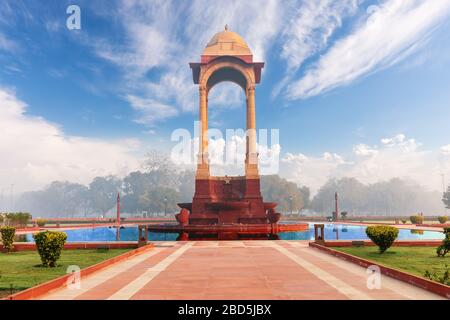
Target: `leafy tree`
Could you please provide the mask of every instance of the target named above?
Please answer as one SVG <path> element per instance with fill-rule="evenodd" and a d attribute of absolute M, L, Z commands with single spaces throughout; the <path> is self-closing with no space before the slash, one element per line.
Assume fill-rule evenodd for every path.
<path fill-rule="evenodd" d="M 444 228 L 444 232 L 445 236 L 444 240 L 443 240 L 441 245 L 436 249 L 436 252 L 439 257 L 445 257 L 445 256 L 450 250 L 450 227 L 446 227 L 448 228 Z"/>
<path fill-rule="evenodd" d="M 145 191 L 139 198 L 139 204 L 141 208 L 148 212 L 156 213 L 160 213 L 164 212 L 169 213 L 174 213 L 179 210 L 176 204 L 179 197 L 179 193 L 175 190 L 169 188 L 159 187 L 155 187 Z"/>
<path fill-rule="evenodd" d="M 448 186 L 447 191 L 443 194 L 443 198 L 442 200 L 444 203 L 447 209 L 450 209 L 450 186 Z"/>
<path fill-rule="evenodd" d="M 121 182 L 119 179 L 113 176 L 109 176 L 107 177 L 97 177 L 90 183 L 89 188 L 89 194 L 91 201 L 93 209 L 97 212 L 101 214 L 106 214 L 110 209 L 114 207 L 116 202 L 117 196 L 117 192 L 120 190 Z"/>
<path fill-rule="evenodd" d="M 309 209 L 311 205 L 310 195 L 310 191 L 309 187 L 305 186 L 301 186 L 300 188 L 299 186 L 300 193 L 302 194 L 304 205 L 303 209 Z"/>
<path fill-rule="evenodd" d="M 335 210 L 335 192 L 338 192 L 339 196 L 339 203 L 341 210 L 353 213 L 363 206 L 365 198 L 366 198 L 367 190 L 366 186 L 354 178 L 343 178 L 341 179 L 331 179 L 323 186 L 319 190 L 313 199 L 311 205 L 314 210 L 328 215 Z"/>
<path fill-rule="evenodd" d="M 143 167 L 145 173 L 149 173 L 153 183 L 156 185 L 164 185 L 170 188 L 176 188 L 179 184 L 179 176 L 175 166 L 171 160 L 167 155 L 160 153 L 156 150 L 152 150 L 146 154 L 146 158 L 142 164 L 142 169 Z"/>
<path fill-rule="evenodd" d="M 309 202 L 309 189 L 305 187 L 300 188 L 294 183 L 282 178 L 277 175 L 267 175 L 265 176 L 261 176 L 261 192 L 265 201 L 270 201 L 277 202 L 278 204 L 277 210 L 287 212 L 297 212 L 305 207 L 305 202 Z"/>
<path fill-rule="evenodd" d="M 88 197 L 88 188 L 80 184 L 67 182 L 57 181 L 53 182 L 42 190 L 23 193 L 19 199 L 18 204 L 22 209 L 30 212 L 35 215 L 40 215 L 60 217 L 71 217 L 82 214 L 86 214 L 90 209 L 90 203 Z"/>
<path fill-rule="evenodd" d="M 193 171 L 184 171 L 179 174 L 179 185 L 180 201 L 183 202 L 191 202 L 195 191 L 195 172 Z"/>

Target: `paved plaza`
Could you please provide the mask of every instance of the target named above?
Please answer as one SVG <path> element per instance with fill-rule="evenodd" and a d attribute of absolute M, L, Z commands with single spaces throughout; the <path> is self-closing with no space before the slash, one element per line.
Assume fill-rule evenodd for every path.
<path fill-rule="evenodd" d="M 81 288 L 77 289 L 65 288 L 51 292 L 40 299 L 74 299 L 78 300 L 103 299 L 115 299 L 119 300 L 138 299 L 197 299 L 201 300 L 214 299 L 308 299 L 442 299 L 441 297 L 386 276 L 381 276 L 381 289 L 367 289 L 367 276 L 366 269 L 332 256 L 310 247 L 306 241 L 193 241 L 191 242 L 163 242 L 155 244 L 155 248 L 99 271 L 82 279 Z"/>

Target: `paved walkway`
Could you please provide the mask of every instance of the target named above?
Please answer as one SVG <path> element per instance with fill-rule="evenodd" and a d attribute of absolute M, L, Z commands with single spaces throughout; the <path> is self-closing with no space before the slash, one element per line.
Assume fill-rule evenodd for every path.
<path fill-rule="evenodd" d="M 369 290 L 367 286 L 367 275 L 365 269 L 322 252 L 308 246 L 307 242 L 297 241 L 199 241 L 195 242 L 168 242 L 156 243 L 156 248 L 95 273 L 82 280 L 81 289 L 62 288 L 49 293 L 42 299 L 223 299 L 402 299 L 442 299 L 436 295 L 385 276 L 381 277 L 381 289 Z"/>

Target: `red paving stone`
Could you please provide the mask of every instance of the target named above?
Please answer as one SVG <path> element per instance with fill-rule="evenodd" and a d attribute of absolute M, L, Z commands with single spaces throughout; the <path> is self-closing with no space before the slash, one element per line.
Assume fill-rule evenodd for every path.
<path fill-rule="evenodd" d="M 349 274 L 349 271 L 341 267 L 338 267 L 335 263 L 326 261 L 322 258 L 318 257 L 314 255 L 315 251 L 311 250 L 308 248 L 292 247 L 287 244 L 288 250 L 299 256 L 306 256 L 310 262 L 316 265 L 319 265 L 321 269 L 328 272 L 341 279 L 346 279 L 346 283 L 359 290 L 365 292 L 375 299 L 385 299 L 389 297 L 389 299 L 401 299 L 405 297 L 387 288 L 382 288 L 378 290 L 368 290 L 366 285 L 367 281 L 367 278 L 361 275 L 353 275 Z M 335 261 L 333 258 L 331 261 Z"/>
<path fill-rule="evenodd" d="M 99 300 L 106 299 L 117 291 L 118 288 L 121 288 L 145 272 L 148 268 L 153 266 L 160 261 L 175 251 L 177 247 L 175 245 L 174 247 L 166 249 L 160 252 L 155 255 L 150 257 L 134 266 L 131 270 L 127 270 L 119 274 L 105 282 L 76 297 L 76 300 Z"/>
<path fill-rule="evenodd" d="M 161 251 L 111 277 L 99 284 L 78 295 L 67 295 L 67 288 L 53 292 L 45 298 L 56 299 L 69 296 L 78 299 L 107 299 L 121 290 L 121 298 L 140 300 L 157 299 L 197 299 L 201 300 L 216 299 L 240 299 L 244 300 L 265 299 L 341 299 L 358 298 L 354 293 L 359 293 L 366 298 L 381 299 L 405 299 L 409 297 L 401 294 L 401 289 L 405 289 L 405 284 L 392 279 L 380 290 L 370 290 L 366 288 L 365 269 L 351 265 L 351 271 L 348 263 L 307 246 L 307 242 L 295 241 L 212 241 L 191 243 L 183 242 L 172 243 L 169 247 L 160 246 L 156 249 Z M 440 298 L 413 286 L 406 286 L 409 295 L 425 298 Z M 97 276 L 106 276 L 108 269 L 98 272 Z M 337 287 L 336 282 L 344 286 L 347 291 Z M 185 252 L 177 255 L 176 251 L 185 249 Z M 327 277 L 336 283 L 328 283 Z"/>
<path fill-rule="evenodd" d="M 170 297 L 171 293 L 190 299 L 192 292 L 202 299 L 228 299 L 232 297 L 236 299 L 293 299 L 299 297 L 303 298 L 309 295 L 315 295 L 319 298 L 323 297 L 325 293 L 335 290 L 320 279 L 310 276 L 309 272 L 299 266 L 273 248 L 246 248 L 234 247 L 228 248 L 229 244 L 224 244 L 220 249 L 214 248 L 204 248 L 190 251 L 188 255 L 183 255 L 163 273 L 155 278 L 134 295 L 131 299 L 145 299 L 147 294 L 152 293 L 163 299 Z M 347 298 L 343 295 L 337 292 L 332 296 L 336 298 Z M 307 277 L 306 281 L 301 281 L 302 277 Z"/>

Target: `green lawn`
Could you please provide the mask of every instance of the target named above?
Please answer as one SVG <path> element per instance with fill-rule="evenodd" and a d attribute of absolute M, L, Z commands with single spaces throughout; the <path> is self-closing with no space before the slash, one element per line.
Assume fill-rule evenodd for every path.
<path fill-rule="evenodd" d="M 445 270 L 445 263 L 450 267 L 450 254 L 443 258 L 437 257 L 435 247 L 391 247 L 384 254 L 379 254 L 376 246 L 372 247 L 366 246 L 368 247 L 337 247 L 332 249 L 334 249 L 360 257 L 369 260 L 377 262 L 383 265 L 404 271 L 423 277 L 426 269 L 432 272 L 436 271 L 437 273 L 442 275 Z"/>
<path fill-rule="evenodd" d="M 71 265 L 77 265 L 82 269 L 126 252 L 131 249 L 112 249 L 108 250 L 86 249 L 81 250 L 67 250 L 63 251 L 57 267 L 53 268 L 46 268 L 40 267 L 41 262 L 39 255 L 36 251 L 28 251 L 8 253 L 0 253 L 0 298 L 10 294 L 10 289 L 12 284 L 14 293 L 66 274 L 67 267 Z"/>

